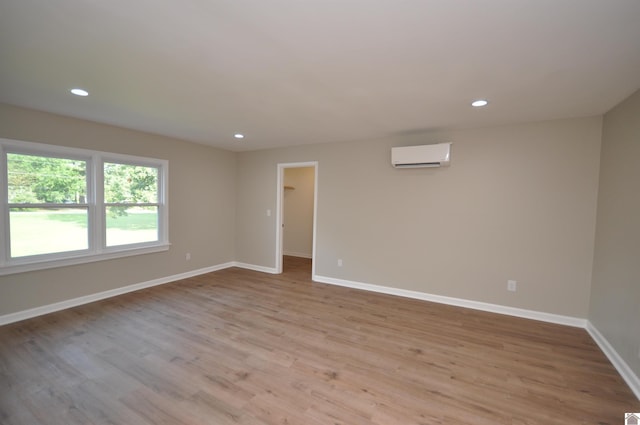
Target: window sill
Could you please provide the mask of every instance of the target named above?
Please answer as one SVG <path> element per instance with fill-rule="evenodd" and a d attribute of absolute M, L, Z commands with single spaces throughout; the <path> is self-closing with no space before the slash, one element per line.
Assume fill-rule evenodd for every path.
<path fill-rule="evenodd" d="M 162 244 L 150 246 L 132 248 L 106 252 L 85 254 L 64 258 L 19 264 L 10 264 L 0 267 L 0 276 L 61 267 L 114 259 L 139 255 L 168 251 L 171 244 L 167 242 Z"/>

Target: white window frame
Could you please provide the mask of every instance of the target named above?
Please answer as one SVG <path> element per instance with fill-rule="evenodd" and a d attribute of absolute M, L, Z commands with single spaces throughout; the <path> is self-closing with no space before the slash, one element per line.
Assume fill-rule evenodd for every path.
<path fill-rule="evenodd" d="M 168 160 L 119 154 L 0 138 L 0 221 L 0 276 L 31 271 L 92 262 L 169 250 L 168 183 Z M 36 155 L 87 161 L 86 175 L 87 185 L 86 204 L 77 204 L 63 206 L 71 208 L 88 208 L 88 249 L 84 250 L 10 258 L 10 230 L 8 192 L 7 153 Z M 104 199 L 104 180 L 103 171 L 105 162 L 157 168 L 158 172 L 157 188 L 158 192 L 158 241 L 110 246 L 106 247 L 106 211 Z M 56 205 L 42 204 L 46 207 Z"/>

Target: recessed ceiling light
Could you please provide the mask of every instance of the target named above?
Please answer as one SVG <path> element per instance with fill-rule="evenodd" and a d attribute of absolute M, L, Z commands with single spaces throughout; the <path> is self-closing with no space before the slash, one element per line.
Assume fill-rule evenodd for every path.
<path fill-rule="evenodd" d="M 237 139 L 243 139 L 245 136 L 243 134 L 237 133 L 233 135 L 235 136 L 234 137 Z"/>
<path fill-rule="evenodd" d="M 479 99 L 474 101 L 470 104 L 474 107 L 479 107 L 486 106 L 488 103 L 488 101 L 483 99 Z"/>
<path fill-rule="evenodd" d="M 75 88 L 70 90 L 72 94 L 79 96 L 83 96 L 84 97 L 89 95 L 89 93 L 85 90 L 79 88 Z"/>

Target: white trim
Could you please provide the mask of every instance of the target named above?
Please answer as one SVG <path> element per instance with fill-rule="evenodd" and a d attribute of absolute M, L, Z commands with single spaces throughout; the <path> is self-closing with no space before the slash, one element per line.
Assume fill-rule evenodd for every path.
<path fill-rule="evenodd" d="M 272 268 L 233 261 L 225 263 L 203 268 L 126 286 L 58 302 L 30 309 L 4 315 L 0 315 L 0 326 L 55 312 L 128 293 L 139 290 L 172 282 L 220 270 L 232 267 L 236 267 L 273 274 L 276 274 L 276 270 Z"/>
<path fill-rule="evenodd" d="M 105 252 L 98 254 L 94 254 L 78 255 L 67 258 L 62 258 L 53 260 L 20 264 L 5 266 L 0 268 L 0 276 L 39 270 L 48 269 L 95 262 L 120 258 L 135 255 L 139 255 L 162 252 L 170 249 L 170 244 L 166 244 L 146 246 L 140 244 L 139 247 L 129 247 L 115 251 Z"/>
<path fill-rule="evenodd" d="M 303 258 L 309 259 L 313 258 L 312 255 L 312 254 L 296 252 L 292 251 L 283 251 L 283 255 L 288 256 L 298 257 Z"/>
<path fill-rule="evenodd" d="M 231 264 L 232 267 L 237 267 L 250 270 L 267 273 L 272 274 L 278 274 L 282 272 L 278 272 L 276 268 L 269 267 L 256 265 L 240 262 L 233 261 Z"/>
<path fill-rule="evenodd" d="M 7 207 L 8 195 L 8 168 L 1 165 L 7 163 L 7 156 L 4 144 L 0 143 L 0 268 L 3 266 L 10 250 L 10 242 L 8 233 L 10 225 L 9 214 L 5 213 Z M 1 142 L 4 139 L 0 139 Z"/>
<path fill-rule="evenodd" d="M 318 194 L 318 161 L 310 161 L 308 162 L 282 163 L 277 164 L 276 210 L 276 234 L 275 257 L 275 266 L 276 274 L 282 273 L 283 269 L 282 261 L 283 251 L 283 238 L 282 225 L 284 210 L 283 206 L 284 176 L 284 169 L 289 168 L 297 168 L 314 167 L 314 196 L 313 219 L 312 248 L 311 258 L 314 259 L 316 254 L 316 241 Z M 312 276 L 315 275 L 315 271 L 316 261 L 312 261 Z"/>
<path fill-rule="evenodd" d="M 317 282 L 347 287 L 415 299 L 416 299 L 484 311 L 530 319 L 576 327 L 585 328 L 587 323 L 586 319 L 579 318 L 511 307 L 495 304 L 437 295 L 421 292 L 390 287 L 351 281 L 323 276 L 313 275 L 312 279 Z"/>
<path fill-rule="evenodd" d="M 312 265 L 311 276 L 315 275 L 316 271 L 316 260 L 317 233 L 318 201 L 319 173 L 319 164 L 316 160 L 314 163 L 315 174 L 314 175 L 314 198 L 313 221 L 312 244 Z"/>
<path fill-rule="evenodd" d="M 282 229 L 283 221 L 283 206 L 284 198 L 283 194 L 284 188 L 284 164 L 277 164 L 276 198 L 276 220 L 275 227 L 276 225 L 275 248 L 275 269 L 277 274 L 282 273 L 283 269 L 282 253 L 283 249 L 283 233 Z"/>
<path fill-rule="evenodd" d="M 436 295 L 420 292 L 327 277 L 313 274 L 312 280 L 317 282 L 410 298 L 507 315 L 576 327 L 585 328 L 589 334 L 611 362 L 636 396 L 640 401 L 640 379 L 606 339 L 591 322 L 585 319 L 516 308 L 450 297 Z M 0 316 L 0 326 L 113 297 L 127 293 L 184 279 L 232 267 L 236 267 L 273 274 L 278 274 L 277 269 L 233 261 L 225 263 L 122 287 L 13 313 Z"/>
<path fill-rule="evenodd" d="M 0 248 L 0 276 L 12 274 L 91 262 L 142 254 L 165 251 L 169 249 L 168 216 L 168 176 L 169 160 L 120 154 L 39 143 L 0 138 L 0 217 L 0 234 L 3 242 Z M 158 209 L 158 240 L 140 243 L 111 246 L 106 245 L 105 207 L 113 204 L 104 203 L 104 162 L 156 168 L 158 172 L 157 190 L 158 198 L 157 203 L 150 203 Z M 78 160 L 86 162 L 86 204 L 73 205 L 48 203 L 36 204 L 9 203 L 7 191 L 8 180 L 7 173 L 7 153 Z M 87 235 L 88 248 L 72 251 L 58 252 L 11 258 L 9 254 L 10 250 L 10 235 L 9 211 L 10 207 L 27 207 L 31 205 L 38 208 L 77 208 L 86 209 L 88 222 Z M 130 206 L 149 204 L 139 203 Z"/>
<path fill-rule="evenodd" d="M 312 281 L 357 289 L 433 302 L 495 313 L 525 318 L 574 327 L 584 328 L 604 353 L 638 399 L 640 400 L 640 379 L 606 339 L 589 320 L 576 317 L 560 315 L 499 305 L 431 294 L 415 291 L 358 282 L 322 276 L 313 274 Z"/>
<path fill-rule="evenodd" d="M 84 296 L 17 312 L 0 316 L 0 326 L 54 312 L 109 298 L 135 291 L 176 281 L 220 270 L 234 266 L 233 262 L 230 262 L 221 264 L 156 279 L 126 286 Z"/>
<path fill-rule="evenodd" d="M 586 330 L 611 362 L 622 377 L 639 400 L 640 400 L 640 379 L 633 371 L 623 358 L 622 358 L 608 341 L 597 329 L 590 321 L 587 321 Z"/>

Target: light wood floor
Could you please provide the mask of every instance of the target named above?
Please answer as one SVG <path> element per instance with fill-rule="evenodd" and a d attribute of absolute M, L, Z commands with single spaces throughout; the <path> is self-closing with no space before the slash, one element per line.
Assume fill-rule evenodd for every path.
<path fill-rule="evenodd" d="M 306 424 L 392 425 L 399 424 L 623 424 L 624 412 L 640 412 L 640 404 L 585 330 L 310 282 L 310 261 L 287 257 L 284 275 L 277 276 L 233 268 L 0 327 L 0 424 L 56 425 L 91 424 Z"/>

